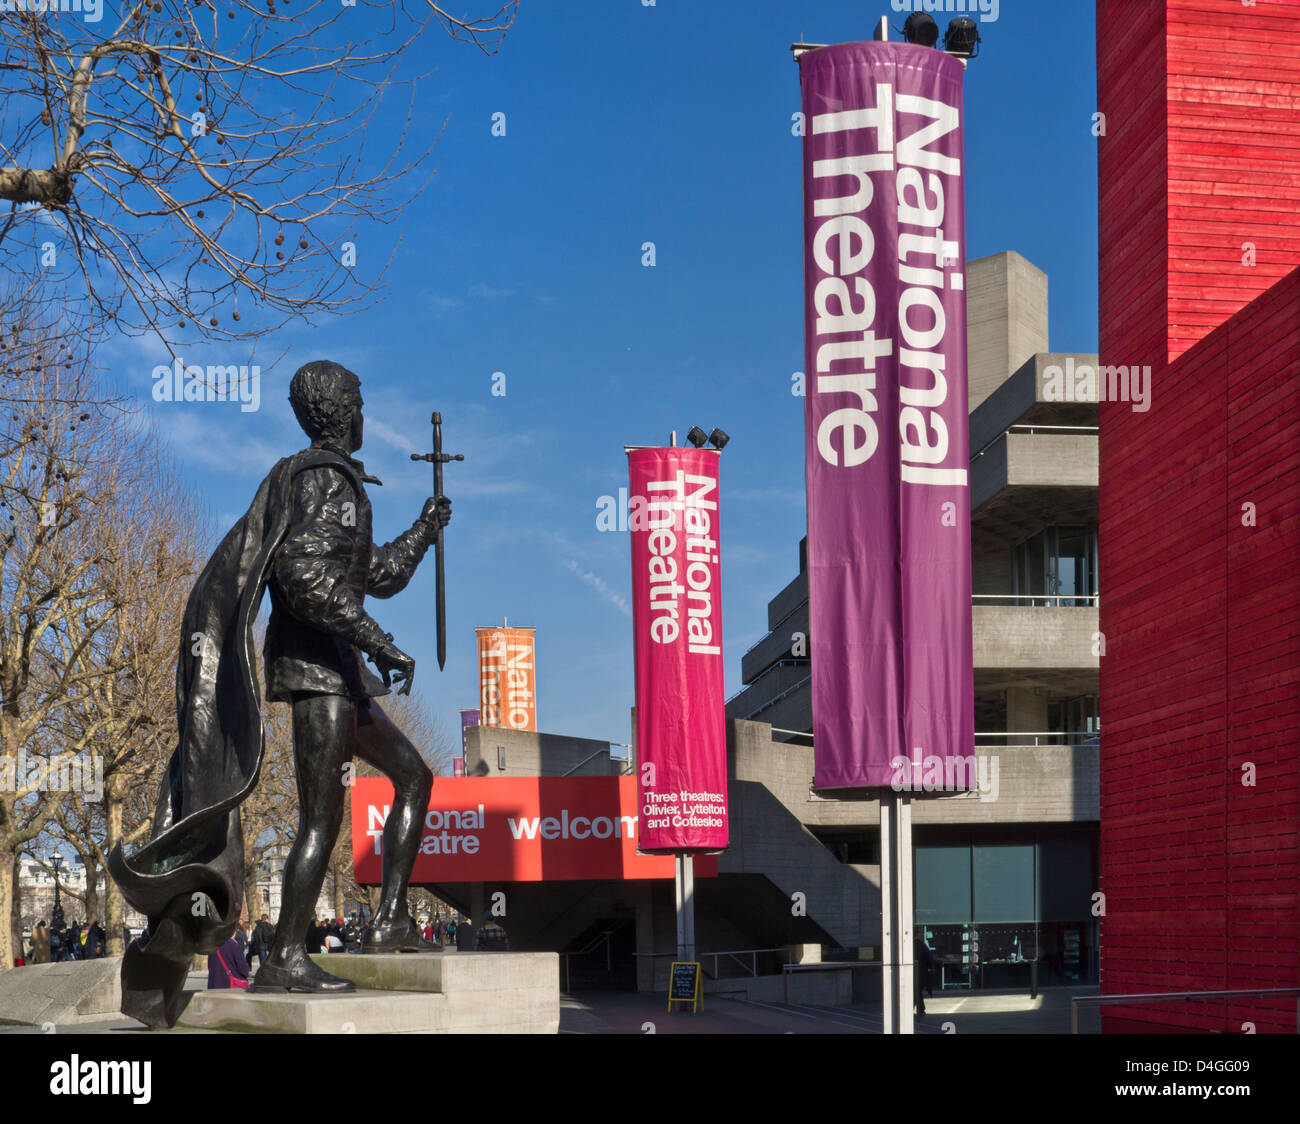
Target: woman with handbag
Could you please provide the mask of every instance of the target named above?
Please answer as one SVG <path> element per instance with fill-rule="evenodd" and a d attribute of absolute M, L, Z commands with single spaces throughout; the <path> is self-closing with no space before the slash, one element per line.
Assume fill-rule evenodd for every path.
<path fill-rule="evenodd" d="M 208 989 L 249 989 L 250 966 L 237 940 L 232 935 L 223 945 L 208 956 Z"/>

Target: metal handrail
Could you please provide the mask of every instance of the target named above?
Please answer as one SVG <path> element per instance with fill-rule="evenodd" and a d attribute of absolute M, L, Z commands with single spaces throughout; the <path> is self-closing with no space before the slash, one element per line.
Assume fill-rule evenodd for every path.
<path fill-rule="evenodd" d="M 803 608 L 809 602 L 805 599 L 798 602 L 771 626 L 768 631 L 743 654 L 742 659 L 747 656 L 779 629 L 786 622 Z"/>
<path fill-rule="evenodd" d="M 1079 737 L 1087 740 L 1075 743 L 1051 741 L 1046 745 L 1073 745 L 1081 747 L 1100 747 L 1101 730 L 1090 731 L 1006 731 L 1000 732 L 976 731 L 974 735 L 977 741 L 981 738 L 1034 738 L 1033 746 L 1038 746 L 1040 737 L 1060 738 Z M 982 748 L 1015 748 L 1015 743 L 1004 746 L 987 745 Z"/>
<path fill-rule="evenodd" d="M 1039 425 L 1031 423 L 1018 423 L 1009 427 L 992 438 L 976 453 L 971 457 L 972 461 L 982 456 L 988 449 L 1011 433 L 1016 432 L 1022 432 L 1032 434 L 1036 431 L 1069 431 L 1079 434 L 1096 434 L 1100 431 L 1098 426 L 1069 426 Z"/>
<path fill-rule="evenodd" d="M 808 657 L 800 657 L 789 656 L 780 659 L 769 665 L 761 671 L 750 681 L 744 685 L 725 700 L 725 705 L 729 705 L 747 691 L 761 683 L 771 674 L 789 666 L 809 668 L 810 664 Z"/>
<path fill-rule="evenodd" d="M 807 685 L 811 679 L 809 675 L 771 699 L 766 701 L 755 710 L 744 716 L 741 720 L 751 720 L 753 715 L 773 706 L 784 698 Z"/>
<path fill-rule="evenodd" d="M 718 957 L 728 957 L 744 967 L 744 962 L 740 960 L 741 956 L 750 956 L 749 972 L 750 978 L 757 978 L 757 955 L 761 953 L 771 953 L 782 952 L 788 954 L 788 950 L 784 947 L 773 948 L 724 951 L 709 953 L 697 953 L 703 965 L 703 957 L 713 956 L 713 970 L 711 974 L 714 980 L 720 979 L 718 964 Z"/>
<path fill-rule="evenodd" d="M 996 594 L 972 594 L 972 601 L 992 600 L 1017 602 L 1017 605 L 1001 607 L 1099 607 L 1100 594 L 1087 595 L 1055 593 L 1051 594 L 1005 593 Z M 1084 605 L 1040 605 L 1039 602 L 1084 602 Z M 1027 606 L 1021 606 L 1019 602 L 1032 602 Z"/>
<path fill-rule="evenodd" d="M 588 762 L 597 757 L 603 754 L 608 755 L 612 763 L 615 760 L 610 753 L 609 747 L 616 743 L 608 743 L 607 748 L 595 751 L 589 755 L 570 769 L 559 775 L 566 777 L 582 767 Z"/>
<path fill-rule="evenodd" d="M 1078 1034 L 1078 1007 L 1084 1004 L 1091 1006 L 1116 1005 L 1135 1005 L 1139 1003 L 1173 1001 L 1177 1002 L 1245 996 L 1259 997 L 1268 996 L 1282 997 L 1289 996 L 1300 998 L 1300 988 L 1276 988 L 1272 989 L 1241 989 L 1206 991 L 1190 991 L 1159 993 L 1138 993 L 1117 995 L 1075 996 L 1071 998 L 1071 1034 Z M 1300 1033 L 1300 1001 L 1297 1005 L 1297 1028 Z"/>
<path fill-rule="evenodd" d="M 565 975 L 565 992 L 571 991 L 571 978 L 570 957 L 581 956 L 587 955 L 596 950 L 603 941 L 605 945 L 607 964 L 607 972 L 612 972 L 612 956 L 611 939 L 613 934 L 621 927 L 623 923 L 618 923 L 607 928 L 595 936 L 584 948 L 558 954 L 564 959 Z"/>
<path fill-rule="evenodd" d="M 975 738 L 991 738 L 1050 737 L 1054 738 L 1081 737 L 1089 739 L 1080 743 L 1050 742 L 1046 745 L 1073 745 L 1080 748 L 1100 748 L 1101 730 L 1093 731 L 1013 731 L 997 732 L 979 731 L 975 732 Z M 976 745 L 972 748 L 999 749 L 1028 748 L 1040 745 L 1036 739 L 1032 746 L 1013 743 L 1006 745 Z M 811 745 L 814 738 L 813 733 L 780 729 L 772 726 L 772 732 L 789 734 L 808 739 Z"/>

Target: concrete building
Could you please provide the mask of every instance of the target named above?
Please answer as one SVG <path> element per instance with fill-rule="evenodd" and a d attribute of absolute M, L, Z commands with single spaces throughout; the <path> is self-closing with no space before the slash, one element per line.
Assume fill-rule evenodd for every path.
<path fill-rule="evenodd" d="M 1098 933 L 1091 912 L 1098 830 L 1099 709 L 1098 541 L 1097 356 L 1049 352 L 1047 277 L 1013 251 L 969 262 L 967 278 L 974 675 L 977 749 L 991 780 L 996 758 L 997 792 L 974 798 L 927 800 L 915 809 L 916 921 L 940 956 L 945 984 L 993 986 L 1025 974 L 1035 946 L 1045 981 L 1095 981 Z M 768 604 L 768 632 L 742 658 L 743 689 L 727 704 L 730 718 L 770 723 L 775 738 L 809 746 L 813 726 L 808 654 L 809 606 L 804 544 L 800 546 L 800 572 Z M 803 823 L 843 861 L 879 862 L 878 805 L 847 802 L 842 810 L 807 815 Z M 813 776 L 810 749 L 798 775 Z"/>
<path fill-rule="evenodd" d="M 1295 997 L 1258 992 L 1300 987 L 1300 534 L 1300 132 L 1300 57 L 1275 48 L 1300 36 L 1300 5 L 1158 0 L 1139 5 L 1102 0 L 1097 9 L 1098 110 L 1112 125 L 1098 142 L 1100 346 L 1104 362 L 1144 370 L 1159 390 L 1148 412 L 1111 400 L 1101 406 L 1106 658 L 1101 683 L 1108 724 L 1102 767 L 1101 891 L 1105 894 L 1103 994 L 1234 992 L 1230 999 L 1108 1005 L 1102 1020 L 1107 1032 L 1297 1033 Z"/>
<path fill-rule="evenodd" d="M 979 793 L 915 801 L 916 919 L 941 960 L 936 988 L 1029 987 L 1033 963 L 1041 985 L 1096 980 L 1097 938 L 1091 907 L 1096 881 L 1098 811 L 1097 458 L 1095 356 L 1048 351 L 1046 276 L 1018 254 L 1006 252 L 968 264 L 974 642 Z M 742 657 L 743 690 L 727 704 L 731 845 L 718 859 L 718 876 L 696 879 L 697 944 L 708 990 L 779 1000 L 783 995 L 782 963 L 821 961 L 824 969 L 792 976 L 792 998 L 841 1004 L 879 992 L 879 974 L 868 966 L 880 947 L 879 802 L 826 799 L 813 792 L 807 582 L 801 546 L 799 572 L 769 603 L 766 634 Z M 440 885 L 428 889 L 478 918 L 493 893 L 505 893 L 511 948 L 560 951 L 572 987 L 609 985 L 661 991 L 675 948 L 674 886 L 661 880 Z M 612 775 L 634 768 L 604 742 L 479 727 L 466 731 L 466 773 L 470 776 Z"/>
<path fill-rule="evenodd" d="M 54 877 L 51 871 L 33 859 L 23 857 L 18 862 L 18 884 L 21 924 L 24 931 L 30 931 L 37 921 L 50 922 L 54 901 Z M 59 876 L 60 898 L 66 921 L 70 923 L 74 920 L 84 923 L 97 919 L 103 922 L 108 881 L 102 869 L 99 873 L 97 906 L 92 911 L 86 904 L 87 871 L 75 854 L 63 867 Z M 133 929 L 142 929 L 147 921 L 143 916 L 127 908 L 124 917 L 126 925 Z"/>

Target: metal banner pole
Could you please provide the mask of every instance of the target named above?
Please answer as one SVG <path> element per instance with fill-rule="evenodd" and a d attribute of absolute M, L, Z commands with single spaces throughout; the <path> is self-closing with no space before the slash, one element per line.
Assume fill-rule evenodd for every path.
<path fill-rule="evenodd" d="M 914 901 L 913 896 L 912 800 L 909 795 L 899 793 L 895 820 L 897 835 L 895 846 L 897 876 L 895 881 L 897 906 L 895 929 L 898 934 L 899 962 L 898 979 L 898 1034 L 914 1034 L 914 1008 L 915 962 L 913 932 Z"/>
<path fill-rule="evenodd" d="M 682 962 L 695 962 L 695 937 L 693 883 L 693 855 L 678 853 L 675 857 L 676 886 L 677 959 Z"/>
<path fill-rule="evenodd" d="M 881 879 L 881 908 L 882 1012 L 883 1034 L 897 1034 L 897 962 L 895 952 L 894 927 L 895 922 L 894 889 L 897 875 L 894 853 L 894 826 L 896 794 L 882 791 L 880 799 Z"/>
<path fill-rule="evenodd" d="M 882 1018 L 884 1034 L 910 1034 L 914 1032 L 914 987 L 912 841 L 912 806 L 910 796 L 882 791 L 880 801 L 881 861 L 882 967 Z"/>

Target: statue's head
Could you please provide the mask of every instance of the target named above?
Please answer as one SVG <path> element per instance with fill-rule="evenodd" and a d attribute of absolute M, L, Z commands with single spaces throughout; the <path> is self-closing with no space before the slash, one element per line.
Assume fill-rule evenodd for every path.
<path fill-rule="evenodd" d="M 290 385 L 289 399 L 299 424 L 315 444 L 329 444 L 352 453 L 361 447 L 363 430 L 362 405 L 359 377 L 339 364 L 321 360 L 305 364 L 294 375 Z"/>

